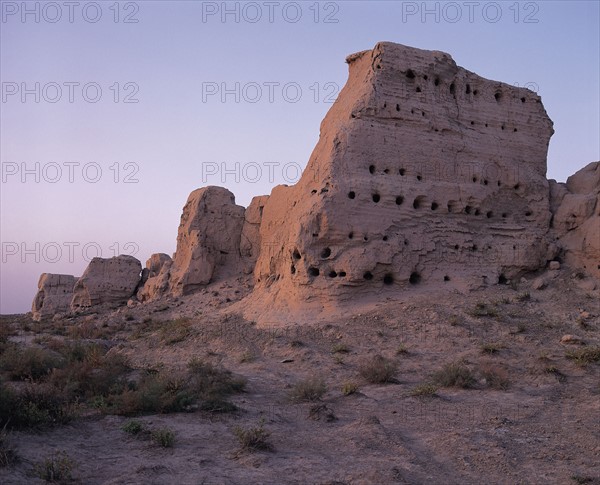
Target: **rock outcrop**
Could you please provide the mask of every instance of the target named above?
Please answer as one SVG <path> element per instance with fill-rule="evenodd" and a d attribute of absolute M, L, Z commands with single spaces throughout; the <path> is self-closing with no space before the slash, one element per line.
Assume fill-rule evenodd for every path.
<path fill-rule="evenodd" d="M 142 272 L 142 277 L 141 286 L 137 293 L 137 299 L 141 302 L 156 300 L 162 296 L 168 291 L 169 285 L 170 269 L 172 265 L 173 261 L 167 254 L 161 253 L 155 253 L 146 261 L 146 267 Z"/>
<path fill-rule="evenodd" d="M 550 180 L 551 205 L 553 209 L 552 232 L 558 243 L 564 260 L 569 266 L 581 269 L 592 275 L 600 278 L 600 162 L 593 162 L 588 165 L 567 179 L 567 183 L 559 183 Z"/>
<path fill-rule="evenodd" d="M 257 290 L 300 309 L 310 299 L 333 300 L 354 298 L 357 294 L 419 283 L 478 285 L 493 284 L 545 265 L 548 256 L 546 238 L 550 220 L 546 154 L 553 127 L 537 93 L 483 78 L 456 65 L 448 53 L 427 51 L 390 43 L 379 43 L 374 49 L 348 56 L 349 79 L 321 125 L 320 139 L 299 182 L 293 186 L 276 186 L 264 207 L 261 228 L 261 251 L 255 268 Z"/>
<path fill-rule="evenodd" d="M 66 313 L 70 311 L 70 305 L 73 295 L 73 291 L 77 278 L 71 275 L 44 273 L 40 276 L 38 283 L 38 290 L 34 298 L 32 305 L 32 314 L 33 320 L 38 321 L 49 318 L 52 318 L 55 314 Z"/>
<path fill-rule="evenodd" d="M 240 273 L 241 262 L 240 249 L 240 239 L 243 226 L 245 209 L 235 204 L 235 197 L 229 190 L 220 187 L 210 186 L 196 190 L 191 193 L 183 210 L 177 238 L 177 247 L 170 273 L 170 292 L 175 295 L 184 295 L 208 283 L 215 278 L 234 275 Z"/>
<path fill-rule="evenodd" d="M 141 263 L 135 257 L 128 255 L 121 255 L 107 259 L 96 257 L 92 259 L 81 277 L 75 283 L 71 305 L 71 310 L 76 311 L 83 308 L 104 304 L 125 304 L 130 297 L 134 295 L 140 281 Z"/>
<path fill-rule="evenodd" d="M 264 207 L 268 200 L 269 196 L 264 195 L 254 197 L 245 212 L 245 217 L 241 233 L 240 248 L 240 254 L 242 259 L 243 265 L 242 269 L 244 273 L 249 274 L 253 272 L 260 251 L 261 243 L 260 228 Z"/>

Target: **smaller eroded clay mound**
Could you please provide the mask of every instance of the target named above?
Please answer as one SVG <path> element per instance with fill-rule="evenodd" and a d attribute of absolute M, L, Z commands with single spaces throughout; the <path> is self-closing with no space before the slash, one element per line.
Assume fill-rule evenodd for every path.
<path fill-rule="evenodd" d="M 167 254 L 161 253 L 155 253 L 146 261 L 146 267 L 142 272 L 142 277 L 141 286 L 137 293 L 137 299 L 141 302 L 154 300 L 161 297 L 168 290 L 169 282 L 170 270 L 173 260 Z"/>
<path fill-rule="evenodd" d="M 135 257 L 128 255 L 120 255 L 120 256 L 107 259 L 97 257 L 92 259 L 81 278 L 75 283 L 71 305 L 73 311 L 86 307 L 107 303 L 126 303 L 129 298 L 134 295 L 140 281 L 141 263 Z"/>
<path fill-rule="evenodd" d="M 201 286 L 207 284 L 218 276 L 228 276 L 240 273 L 240 238 L 244 222 L 245 208 L 235 204 L 235 197 L 228 189 L 214 186 L 209 186 L 193 191 L 190 195 L 184 208 L 178 232 L 177 248 L 171 270 L 170 291 L 176 295 L 187 294 Z"/>
<path fill-rule="evenodd" d="M 592 162 L 585 167 L 568 178 L 566 184 L 551 181 L 551 204 L 554 214 L 552 225 L 552 229 L 564 254 L 564 259 L 567 264 L 575 268 L 579 268 L 595 276 L 600 278 L 600 162 Z"/>
<path fill-rule="evenodd" d="M 69 312 L 70 310 L 70 303 L 73 296 L 73 289 L 77 279 L 76 277 L 71 275 L 42 273 L 39 279 L 38 286 L 38 291 L 34 298 L 32 305 L 32 312 L 34 321 L 40 321 L 44 319 L 53 317 L 55 314 Z"/>

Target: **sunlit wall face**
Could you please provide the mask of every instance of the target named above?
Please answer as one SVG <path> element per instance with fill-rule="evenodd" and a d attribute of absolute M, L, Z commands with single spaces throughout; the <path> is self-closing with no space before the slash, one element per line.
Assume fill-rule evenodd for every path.
<path fill-rule="evenodd" d="M 275 184 L 296 182 L 318 138 L 320 122 L 346 80 L 347 70 L 344 60 L 347 54 L 371 48 L 381 39 L 451 53 L 458 64 L 485 77 L 537 90 L 556 126 L 548 157 L 548 177 L 561 180 L 599 156 L 599 11 L 597 2 L 174 2 L 1 2 L 1 38 L 1 238 L 2 242 L 1 313 L 28 311 L 40 272 L 81 274 L 91 257 L 131 253 L 143 261 L 153 252 L 173 253 L 181 209 L 190 191 L 204 185 L 224 185 L 234 192 L 238 203 L 246 206 L 254 195 L 269 193 Z"/>

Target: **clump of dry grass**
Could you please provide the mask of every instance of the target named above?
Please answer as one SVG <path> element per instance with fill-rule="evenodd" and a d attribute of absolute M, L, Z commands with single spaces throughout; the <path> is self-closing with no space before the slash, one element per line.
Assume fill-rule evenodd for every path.
<path fill-rule="evenodd" d="M 362 362 L 359 368 L 360 375 L 366 380 L 371 383 L 385 383 L 396 382 L 394 375 L 397 373 L 397 363 L 380 355 L 376 355 L 370 359 Z"/>
<path fill-rule="evenodd" d="M 271 433 L 264 428 L 264 419 L 261 419 L 258 425 L 250 428 L 234 427 L 233 432 L 237 438 L 242 450 L 250 452 L 263 451 L 273 451 L 273 446 L 269 439 Z"/>
<path fill-rule="evenodd" d="M 433 374 L 432 378 L 432 382 L 442 387 L 455 387 L 467 389 L 475 386 L 476 380 L 474 375 L 468 367 L 461 362 L 448 363 L 441 369 Z"/>
<path fill-rule="evenodd" d="M 289 393 L 290 400 L 294 402 L 314 402 L 320 400 L 327 390 L 327 387 L 324 380 L 318 377 L 310 377 L 312 378 L 305 379 L 298 382 L 293 386 Z"/>

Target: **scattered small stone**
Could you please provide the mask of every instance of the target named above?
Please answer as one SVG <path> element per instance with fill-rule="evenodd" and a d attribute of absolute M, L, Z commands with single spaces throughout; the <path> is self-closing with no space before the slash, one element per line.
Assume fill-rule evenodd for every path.
<path fill-rule="evenodd" d="M 560 341 L 561 344 L 568 344 L 581 345 L 585 342 L 579 337 L 575 335 L 567 334 L 562 337 Z"/>
<path fill-rule="evenodd" d="M 552 270 L 559 270 L 560 268 L 560 262 L 556 261 L 551 261 L 549 264 L 549 269 Z"/>
<path fill-rule="evenodd" d="M 294 362 L 294 359 L 292 359 L 286 358 L 288 359 L 284 359 L 280 362 L 283 363 L 290 363 Z"/>
<path fill-rule="evenodd" d="M 545 288 L 547 285 L 547 281 L 546 279 L 542 277 L 537 277 L 539 278 L 534 279 L 531 285 L 532 289 L 536 290 L 540 290 Z"/>

